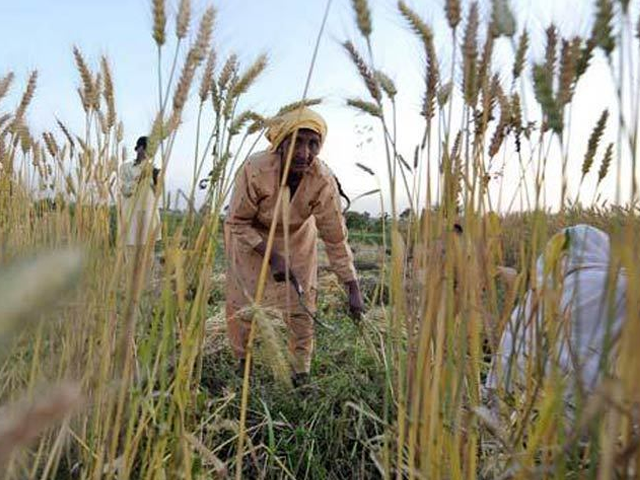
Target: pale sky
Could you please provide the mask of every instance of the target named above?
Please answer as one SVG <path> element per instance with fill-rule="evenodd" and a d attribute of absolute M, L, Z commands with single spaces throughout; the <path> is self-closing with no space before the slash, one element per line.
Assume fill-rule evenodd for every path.
<path fill-rule="evenodd" d="M 0 76 L 12 69 L 17 75 L 12 94 L 6 102 L 12 105 L 18 101 L 30 70 L 39 69 L 37 94 L 28 115 L 34 131 L 55 130 L 55 116 L 80 133 L 83 127 L 83 113 L 76 92 L 79 80 L 73 60 L 72 46 L 77 44 L 92 67 L 97 68 L 102 54 L 109 56 L 114 76 L 117 110 L 125 126 L 125 142 L 130 152 L 137 136 L 147 133 L 157 108 L 157 73 L 156 48 L 151 35 L 152 22 L 150 0 L 0 0 L 0 42 L 3 52 L 0 61 Z M 236 52 L 245 68 L 261 53 L 269 54 L 269 66 L 242 106 L 261 113 L 272 114 L 282 105 L 301 97 L 316 37 L 326 4 L 325 0 L 220 0 L 212 2 L 218 12 L 213 38 L 221 65 L 229 52 Z M 348 39 L 359 40 L 349 0 L 334 0 L 313 77 L 309 97 L 324 97 L 324 104 L 317 108 L 328 121 L 329 133 L 321 155 L 341 180 L 348 194 L 352 197 L 376 187 L 375 180 L 354 167 L 356 160 L 374 169 L 386 184 L 386 163 L 377 124 L 369 144 L 359 130 L 373 122 L 345 106 L 346 97 L 365 97 L 365 90 L 339 43 Z M 376 66 L 388 73 L 398 86 L 398 125 L 400 153 L 411 160 L 414 147 L 421 139 L 424 123 L 418 113 L 422 97 L 424 60 L 421 47 L 396 10 L 396 0 L 369 0 L 373 14 L 373 47 Z M 598 53 L 588 74 L 580 81 L 574 101 L 569 170 L 576 185 L 589 134 L 604 107 L 611 108 L 610 120 L 616 119 L 615 98 L 610 73 L 602 55 Z M 513 0 L 519 31 L 525 24 L 532 35 L 529 58 L 540 59 L 544 51 L 543 34 L 550 21 L 555 21 L 563 35 L 588 34 L 591 28 L 591 0 Z M 191 99 L 166 177 L 170 188 L 188 190 L 191 178 L 197 109 L 195 97 Z M 443 74 L 449 71 L 450 34 L 443 15 L 443 1 L 407 1 L 433 26 Z M 560 160 L 552 151 L 549 161 L 549 204 L 558 196 Z M 510 197 L 518 178 L 517 161 L 508 148 L 504 198 Z M 507 39 L 500 39 L 495 48 L 495 62 L 510 71 L 513 53 Z M 174 22 L 171 14 L 167 27 L 168 41 L 164 69 L 168 69 L 172 53 Z M 354 203 L 354 210 L 378 211 L 378 200 L 373 197 Z M 193 15 L 198 18 L 210 2 L 193 0 Z M 611 196 L 616 176 L 610 174 L 602 190 Z M 594 184 L 585 182 L 585 197 L 590 199 Z M 614 140 L 614 123 L 610 123 L 605 139 Z M 490 13 L 489 2 L 480 2 L 484 18 Z M 178 0 L 167 1 L 170 14 L 176 11 Z M 529 109 L 534 112 L 532 91 L 527 91 Z M 207 116 L 203 130 L 211 123 Z M 463 1 L 465 14 L 469 2 Z M 595 161 L 602 157 L 602 148 Z M 190 34 L 195 35 L 195 23 Z M 623 178 L 629 178 L 628 168 Z"/>

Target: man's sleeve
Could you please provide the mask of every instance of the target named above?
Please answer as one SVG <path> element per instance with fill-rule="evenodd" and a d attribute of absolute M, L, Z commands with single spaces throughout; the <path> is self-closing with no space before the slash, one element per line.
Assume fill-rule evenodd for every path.
<path fill-rule="evenodd" d="M 319 234 L 325 245 L 331 268 L 343 284 L 357 279 L 353 255 L 348 242 L 348 235 L 346 225 L 341 210 L 340 198 L 334 178 L 328 178 L 320 192 L 317 201 L 314 205 L 313 210 Z"/>
<path fill-rule="evenodd" d="M 225 222 L 229 229 L 233 240 L 242 242 L 250 248 L 254 248 L 263 241 L 262 237 L 253 226 L 253 222 L 258 212 L 256 191 L 254 185 L 252 185 L 247 166 L 245 165 L 236 176 L 234 188 L 229 206 L 229 211 L 228 216 Z"/>

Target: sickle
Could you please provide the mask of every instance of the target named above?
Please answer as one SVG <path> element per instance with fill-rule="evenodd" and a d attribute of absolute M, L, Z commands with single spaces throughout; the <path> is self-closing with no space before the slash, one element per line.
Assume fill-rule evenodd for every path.
<path fill-rule="evenodd" d="M 332 326 L 326 324 L 318 319 L 316 315 L 312 313 L 304 302 L 304 291 L 302 287 L 298 282 L 296 277 L 292 277 L 290 280 L 296 292 L 299 304 L 303 309 L 313 320 L 316 324 L 332 332 L 336 330 L 336 328 Z"/>

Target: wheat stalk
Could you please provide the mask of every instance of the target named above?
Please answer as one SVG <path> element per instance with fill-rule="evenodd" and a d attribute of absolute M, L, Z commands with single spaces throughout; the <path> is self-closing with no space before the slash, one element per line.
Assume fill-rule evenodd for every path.
<path fill-rule="evenodd" d="M 59 148 L 52 133 L 48 132 L 42 132 L 42 136 L 45 142 L 45 144 L 50 155 L 55 158 L 59 152 Z"/>
<path fill-rule="evenodd" d="M 419 37 L 426 51 L 428 51 L 429 46 L 433 41 L 433 34 L 431 28 L 421 19 L 417 13 L 413 10 L 402 0 L 398 1 L 398 8 L 401 14 L 405 19 L 414 33 Z"/>
<path fill-rule="evenodd" d="M 106 124 L 108 128 L 114 127 L 116 123 L 116 114 L 114 90 L 111 72 L 107 58 L 103 56 L 101 62 L 104 88 L 103 89 L 103 95 L 107 108 Z"/>
<path fill-rule="evenodd" d="M 211 49 L 209 53 L 205 67 L 202 74 L 200 86 L 199 91 L 199 95 L 201 103 L 206 102 L 211 91 L 211 87 L 214 81 L 214 71 L 216 59 L 216 53 L 214 49 Z"/>
<path fill-rule="evenodd" d="M 371 96 L 375 99 L 377 103 L 380 103 L 382 97 L 378 84 L 372 72 L 351 41 L 346 41 L 342 45 L 348 53 L 352 61 L 356 67 L 368 90 Z"/>
<path fill-rule="evenodd" d="M 7 94 L 14 79 L 14 72 L 10 72 L 0 79 L 0 100 Z"/>
<path fill-rule="evenodd" d="M 99 71 L 96 75 L 95 80 L 92 84 L 91 94 L 90 99 L 91 108 L 95 111 L 100 110 L 100 96 L 102 92 L 102 76 Z"/>
<path fill-rule="evenodd" d="M 489 152 L 489 157 L 492 158 L 497 154 L 503 142 L 506 135 L 506 132 L 512 120 L 512 116 L 510 103 L 501 86 L 496 76 L 494 84 L 495 96 L 497 97 L 500 108 L 500 116 L 498 124 L 490 143 Z"/>
<path fill-rule="evenodd" d="M 461 9 L 460 0 L 445 0 L 445 12 L 448 23 L 450 28 L 454 30 L 456 29 L 461 19 Z"/>
<path fill-rule="evenodd" d="M 526 54 L 528 47 L 529 40 L 527 31 L 525 28 L 522 32 L 519 38 L 518 45 L 515 56 L 512 71 L 514 81 L 520 77 L 523 71 L 525 66 Z"/>
<path fill-rule="evenodd" d="M 347 105 L 372 116 L 378 118 L 382 118 L 382 111 L 380 107 L 374 103 L 365 101 L 361 99 L 355 98 L 347 99 Z"/>
<path fill-rule="evenodd" d="M 73 53 L 76 66 L 81 78 L 83 88 L 78 90 L 85 112 L 88 111 L 92 106 L 92 102 L 94 87 L 93 78 L 90 70 L 81 52 L 77 46 L 73 46 Z"/>
<path fill-rule="evenodd" d="M 302 107 L 309 107 L 321 104 L 323 99 L 319 98 L 310 98 L 312 99 L 307 99 L 290 103 L 280 108 L 276 115 L 279 116 L 284 114 L 298 109 Z"/>
<path fill-rule="evenodd" d="M 479 22 L 478 4 L 474 1 L 471 5 L 468 15 L 466 28 L 464 34 L 462 49 L 463 53 L 463 89 L 465 101 L 469 106 L 474 107 L 477 101 L 477 72 L 476 68 L 477 62 L 477 37 Z"/>
<path fill-rule="evenodd" d="M 423 101 L 423 107 L 421 113 L 429 122 L 432 119 L 435 113 L 435 101 L 438 94 L 438 88 L 440 76 L 438 60 L 432 36 L 426 39 L 426 45 L 425 43 L 427 66 L 425 83 L 426 89 Z"/>
<path fill-rule="evenodd" d="M 265 120 L 262 116 L 252 111 L 248 110 L 243 112 L 234 119 L 229 128 L 229 133 L 233 136 L 238 134 L 247 123 L 251 121 L 254 125 L 257 124 L 264 125 Z"/>
<path fill-rule="evenodd" d="M 575 86 L 577 79 L 576 65 L 580 55 L 581 39 L 577 37 L 570 42 L 566 40 L 562 41 L 560 64 L 560 75 L 558 93 L 558 103 L 560 108 L 562 108 L 571 102 L 574 92 Z"/>
<path fill-rule="evenodd" d="M 510 112 L 511 112 L 510 128 L 514 131 L 515 134 L 516 150 L 519 154 L 521 150 L 521 136 L 523 129 L 523 121 L 521 104 L 519 95 L 516 93 L 514 93 L 511 98 Z"/>
<path fill-rule="evenodd" d="M 153 24 L 153 31 L 152 36 L 156 43 L 159 48 L 164 44 L 166 40 L 166 36 L 165 32 L 167 17 L 166 19 L 165 0 L 152 0 Z"/>
<path fill-rule="evenodd" d="M 556 70 L 558 34 L 555 25 L 551 24 L 545 31 L 546 35 L 545 59 L 544 70 L 550 90 L 553 90 L 553 82 Z"/>
<path fill-rule="evenodd" d="M 490 24 L 487 28 L 487 32 L 481 56 L 480 57 L 477 69 L 477 84 L 476 91 L 482 91 L 484 107 L 489 113 L 492 108 L 488 106 L 494 100 L 489 93 L 489 87 L 491 87 L 491 82 L 487 81 L 491 78 L 491 69 L 494 39 L 493 35 L 491 35 L 491 28 Z"/>
<path fill-rule="evenodd" d="M 602 180 L 607 176 L 609 169 L 613 156 L 613 151 L 614 145 L 613 143 L 609 143 L 605 152 L 598 175 L 598 179 L 597 184 L 599 185 Z"/>
<path fill-rule="evenodd" d="M 236 53 L 232 53 L 227 59 L 220 73 L 218 81 L 219 88 L 221 92 L 225 90 L 233 77 L 235 76 L 238 68 L 238 61 Z"/>
<path fill-rule="evenodd" d="M 56 119 L 56 122 L 63 133 L 67 139 L 70 145 L 71 149 L 75 149 L 75 143 L 73 137 L 70 132 L 68 128 L 58 119 Z"/>
<path fill-rule="evenodd" d="M 185 60 L 173 97 L 173 114 L 179 118 L 186 102 L 192 85 L 197 65 L 197 56 L 189 54 Z"/>
<path fill-rule="evenodd" d="M 178 39 L 182 39 L 186 37 L 189 28 L 191 16 L 191 0 L 180 0 L 178 12 L 176 19 L 176 36 Z"/>
<path fill-rule="evenodd" d="M 8 113 L 7 113 L 0 115 L 0 132 L 2 128 L 12 117 L 12 114 Z M 0 134 L 0 139 L 4 134 L 4 132 L 3 132 L 1 133 Z"/>
<path fill-rule="evenodd" d="M 29 129 L 27 125 L 21 122 L 18 126 L 16 133 L 18 134 L 18 138 L 20 142 L 21 150 L 24 156 L 30 151 L 34 143 L 33 138 Z"/>
<path fill-rule="evenodd" d="M 261 54 L 256 60 L 247 70 L 244 74 L 240 76 L 237 82 L 234 83 L 229 93 L 229 99 L 235 99 L 245 93 L 265 69 L 267 65 L 268 61 L 266 54 Z"/>
<path fill-rule="evenodd" d="M 578 79 L 585 73 L 589 66 L 591 59 L 593 55 L 593 51 L 596 45 L 594 40 L 591 38 L 586 41 L 585 46 L 581 50 L 581 54 L 578 60 L 576 67 L 576 75 Z"/>
<path fill-rule="evenodd" d="M 503 36 L 510 37 L 514 37 L 516 30 L 516 21 L 509 5 L 509 0 L 492 0 L 492 9 L 490 29 L 492 36 L 496 38 Z"/>
<path fill-rule="evenodd" d="M 352 6 L 354 11 L 356 15 L 356 21 L 358 28 L 363 36 L 367 39 L 371 34 L 372 30 L 371 13 L 368 4 L 366 0 L 351 0 Z"/>
<path fill-rule="evenodd" d="M 204 59 L 209 48 L 216 13 L 214 7 L 209 7 L 202 16 L 195 41 L 189 55 L 193 55 L 196 66 L 200 65 Z"/>
<path fill-rule="evenodd" d="M 588 174 L 594 161 L 598 146 L 604 132 L 609 114 L 608 109 L 605 109 L 601 114 L 589 138 L 588 143 L 587 150 L 583 161 L 581 170 L 582 174 L 582 180 Z"/>
<path fill-rule="evenodd" d="M 13 121 L 12 123 L 17 126 L 22 122 L 25 114 L 28 107 L 32 101 L 35 94 L 35 90 L 37 85 L 38 71 L 34 69 L 31 73 L 28 80 L 26 89 L 23 94 L 19 104 L 15 111 Z"/>
<path fill-rule="evenodd" d="M 390 99 L 394 99 L 398 92 L 396 87 L 394 83 L 389 76 L 379 70 L 375 70 L 375 76 L 380 85 L 380 86 L 385 93 Z"/>
<path fill-rule="evenodd" d="M 597 47 L 602 48 L 606 55 L 610 57 L 616 45 L 616 42 L 613 33 L 613 18 L 614 14 L 613 9 L 613 2 L 610 0 L 596 0 L 596 16 L 592 31 L 592 37 Z"/>
<path fill-rule="evenodd" d="M 363 164 L 359 162 L 355 162 L 355 165 L 359 168 L 364 171 L 368 174 L 372 176 L 375 176 L 375 172 L 370 168 Z"/>

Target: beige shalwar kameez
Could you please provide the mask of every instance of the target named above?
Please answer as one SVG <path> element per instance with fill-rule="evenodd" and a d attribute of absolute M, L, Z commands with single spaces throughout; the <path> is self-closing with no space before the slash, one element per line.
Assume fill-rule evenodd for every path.
<path fill-rule="evenodd" d="M 153 189 L 152 170 L 154 165 L 146 162 L 124 162 L 120 170 L 120 178 L 122 198 L 121 218 L 123 223 L 121 227 L 125 245 L 130 246 L 143 245 L 149 240 L 158 242 L 161 238 L 161 233 L 158 227 L 160 220 L 159 210 Z M 149 239 L 150 229 L 156 229 L 155 234 Z"/>
<path fill-rule="evenodd" d="M 244 358 L 251 324 L 249 319 L 235 313 L 249 305 L 255 297 L 263 257 L 253 249 L 267 239 L 270 226 L 275 214 L 275 206 L 281 179 L 281 156 L 271 152 L 260 152 L 249 158 L 238 173 L 225 226 L 225 239 L 228 263 L 227 270 L 226 309 L 229 341 L 237 358 Z M 274 249 L 284 257 L 288 249 L 288 264 L 306 293 L 305 301 L 310 311 L 315 312 L 317 291 L 317 235 L 324 241 L 331 268 L 343 283 L 357 279 L 352 253 L 347 241 L 347 230 L 341 211 L 340 198 L 335 179 L 330 169 L 317 157 L 307 169 L 290 202 L 289 211 L 289 246 L 285 249 L 284 231 L 281 213 L 278 218 Z M 299 306 L 295 291 L 291 284 L 275 282 L 269 271 L 262 305 L 282 310 L 289 329 L 289 349 L 293 359 L 293 368 L 296 373 L 309 372 L 314 340 L 313 319 Z"/>
<path fill-rule="evenodd" d="M 161 240 L 160 215 L 155 196 L 152 177 L 153 166 L 150 162 L 144 161 L 142 162 L 126 162 L 122 164 L 120 171 L 120 187 L 122 197 L 120 215 L 120 234 L 123 238 L 125 259 L 130 268 L 134 268 L 134 261 L 137 249 L 144 247 L 148 242 L 152 243 L 148 260 L 149 275 L 146 276 L 148 282 L 155 282 L 155 274 L 159 271 L 154 250 L 155 243 Z"/>

